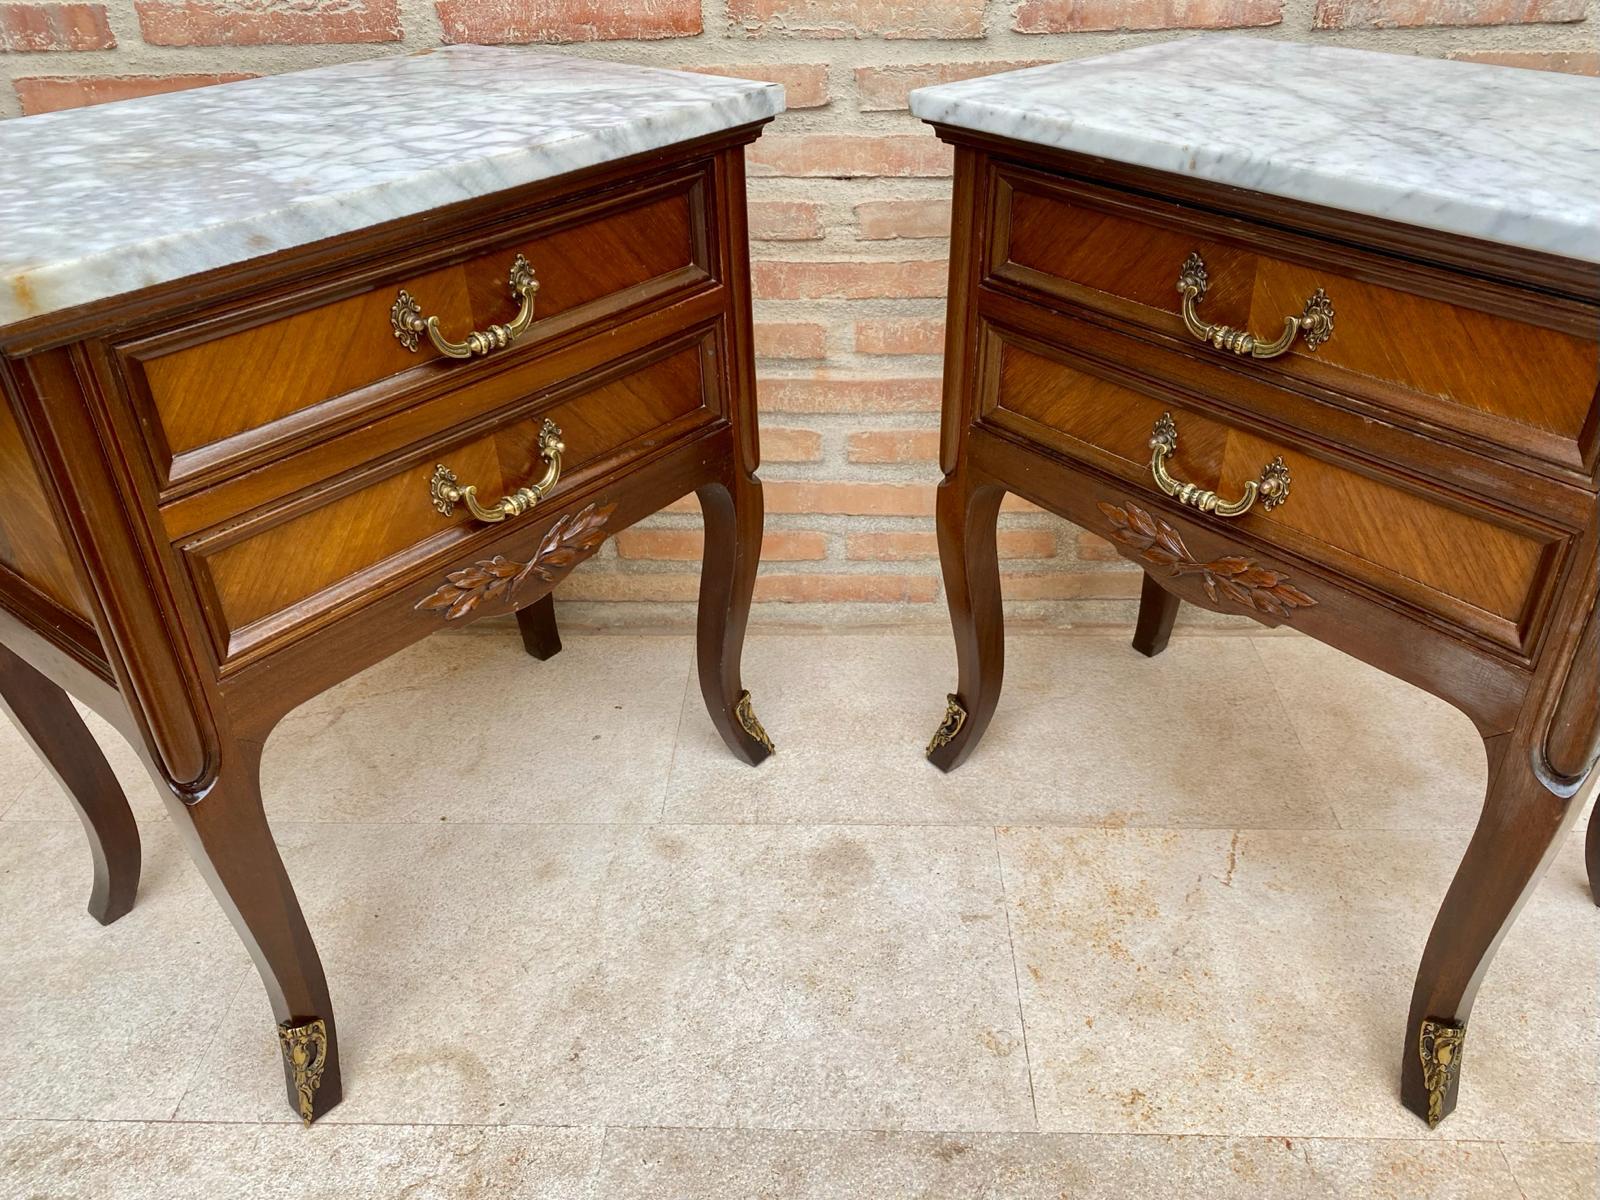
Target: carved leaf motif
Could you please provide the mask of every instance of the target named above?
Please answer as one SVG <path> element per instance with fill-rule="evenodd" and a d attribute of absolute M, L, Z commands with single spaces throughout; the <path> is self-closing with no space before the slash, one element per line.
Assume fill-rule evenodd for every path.
<path fill-rule="evenodd" d="M 606 535 L 605 524 L 615 510 L 615 504 L 598 507 L 593 503 L 576 513 L 563 516 L 549 527 L 531 559 L 526 564 L 499 555 L 447 574 L 445 583 L 415 606 L 419 610 L 443 610 L 446 621 L 470 615 L 484 600 L 511 602 L 519 586 L 531 576 L 545 582 L 555 582 L 602 543 Z"/>
<path fill-rule="evenodd" d="M 1227 555 L 1202 563 L 1191 554 L 1175 528 L 1132 503 L 1122 507 L 1103 501 L 1096 505 L 1110 525 L 1112 539 L 1136 552 L 1135 557 L 1151 565 L 1165 568 L 1170 576 L 1199 575 L 1201 587 L 1212 602 L 1228 599 L 1239 606 L 1285 619 L 1292 615 L 1293 609 L 1315 606 L 1316 600 L 1287 582 L 1287 576 L 1240 555 Z"/>

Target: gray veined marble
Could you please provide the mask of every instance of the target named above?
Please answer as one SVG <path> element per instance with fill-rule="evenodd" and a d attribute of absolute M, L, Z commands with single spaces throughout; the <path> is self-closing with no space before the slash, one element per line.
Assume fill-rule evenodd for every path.
<path fill-rule="evenodd" d="M 911 111 L 924 120 L 981 131 L 1454 234 L 1600 263 L 1600 80 L 1525 70 L 1239 37 L 1206 36 L 916 90 L 911 96 Z"/>
<path fill-rule="evenodd" d="M 772 117 L 784 109 L 779 85 L 600 61 L 536 50 L 463 46 L 348 64 L 0 123 L 0 328 L 24 319 L 124 293 Z"/>

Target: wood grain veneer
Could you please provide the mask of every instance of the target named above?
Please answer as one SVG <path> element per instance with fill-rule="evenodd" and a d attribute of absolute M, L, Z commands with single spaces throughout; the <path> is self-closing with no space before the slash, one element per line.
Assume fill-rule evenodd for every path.
<path fill-rule="evenodd" d="M 455 386 L 500 364 L 446 361 L 425 338 L 410 352 L 394 337 L 389 311 L 400 289 L 409 292 L 449 337 L 510 319 L 517 309 L 506 278 L 517 253 L 530 259 L 539 283 L 533 324 L 510 354 L 525 356 L 558 333 L 595 324 L 630 307 L 705 283 L 711 278 L 704 239 L 704 170 L 639 189 L 623 189 L 594 200 L 507 218 L 496 232 L 478 236 L 469 258 L 458 244 L 444 243 L 426 260 L 390 277 L 368 277 L 356 294 L 334 283 L 266 308 L 248 303 L 123 343 L 118 350 L 129 389 L 144 420 L 159 473 L 177 483 L 293 433 L 305 433 L 435 379 L 445 370 Z"/>
<path fill-rule="evenodd" d="M 139 870 L 137 825 L 62 690 L 94 707 L 129 737 L 161 791 L 176 827 L 255 960 L 286 1045 L 312 1046 L 317 1079 L 285 1058 L 286 1095 L 302 1117 L 320 1117 L 343 1096 L 338 1036 L 326 977 L 262 809 L 260 752 L 279 719 L 306 699 L 427 635 L 487 614 L 521 612 L 527 653 L 543 658 L 559 649 L 549 595 L 610 534 L 694 493 L 706 520 L 696 653 L 702 694 L 714 725 L 738 758 L 756 764 L 772 751 L 741 682 L 740 657 L 763 528 L 752 348 L 743 148 L 761 129 L 754 124 L 7 327 L 0 346 L 0 698 L 71 795 L 89 831 L 96 872 L 90 912 L 109 922 L 131 904 Z M 471 361 L 403 351 L 390 330 L 388 307 L 403 286 L 457 338 L 514 314 L 506 273 L 514 253 L 526 254 L 541 285 L 535 322 L 517 343 Z M 428 484 L 436 463 L 445 462 L 489 504 L 544 474 L 535 443 L 544 420 L 556 421 L 566 448 L 560 482 L 532 508 L 497 524 L 433 509 Z"/>
<path fill-rule="evenodd" d="M 1441 907 L 1417 973 L 1402 1051 L 1401 1102 L 1433 1123 L 1457 1104 L 1461 1056 L 1438 1053 L 1460 1039 L 1493 950 L 1578 816 L 1577 801 L 1600 753 L 1600 617 L 1600 405 L 1597 401 L 1600 267 L 944 126 L 955 151 L 955 196 L 937 516 L 940 557 L 957 651 L 958 681 L 928 755 L 947 771 L 971 757 L 998 708 L 1006 652 L 995 525 L 1005 494 L 1015 493 L 1101 535 L 1146 572 L 1133 647 L 1147 656 L 1163 652 L 1183 601 L 1299 630 L 1444 698 L 1470 716 L 1483 738 L 1490 779 L 1482 815 Z M 1179 316 L 1178 268 L 1192 251 L 1202 254 L 1210 280 L 1200 316 L 1273 338 L 1319 286 L 1335 304 L 1334 336 L 1314 350 L 1299 342 L 1284 356 L 1257 360 L 1195 339 Z M 1232 499 L 1277 455 L 1293 476 L 1287 500 L 1228 518 L 1167 496 L 1151 478 L 1151 429 L 1164 412 L 1175 418 L 1179 442 L 1167 465 L 1173 476 Z M 1586 849 L 1592 890 L 1600 901 L 1600 822 L 1592 821 Z M 1282 720 L 1267 703 L 1260 720 Z"/>
<path fill-rule="evenodd" d="M 1274 335 L 1320 286 L 1335 304 L 1334 335 L 1313 351 L 1301 341 L 1285 356 L 1259 366 L 1268 373 L 1314 382 L 1417 420 L 1464 428 L 1510 448 L 1530 450 L 1564 467 L 1592 463 L 1595 446 L 1590 419 L 1600 378 L 1600 333 L 1583 309 L 1535 290 L 1482 283 L 1471 289 L 1399 260 L 1353 259 L 1324 244 L 1158 202 L 1136 201 L 1116 191 L 1019 170 L 997 172 L 992 278 L 1186 337 L 1176 311 L 1175 286 L 1180 266 L 1191 251 L 1203 256 L 1210 284 L 1198 310 L 1206 320 Z"/>

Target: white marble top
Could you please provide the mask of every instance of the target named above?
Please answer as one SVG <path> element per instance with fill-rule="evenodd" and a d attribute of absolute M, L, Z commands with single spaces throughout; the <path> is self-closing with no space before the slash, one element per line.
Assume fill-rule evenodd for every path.
<path fill-rule="evenodd" d="M 1102 56 L 919 89 L 911 94 L 911 111 L 924 119 L 1476 238 L 1600 263 L 1600 80 L 1535 71 L 1212 34 Z"/>
<path fill-rule="evenodd" d="M 536 50 L 458 46 L 0 122 L 0 326 L 327 238 L 774 116 L 783 110 L 783 89 L 773 84 L 600 61 Z"/>

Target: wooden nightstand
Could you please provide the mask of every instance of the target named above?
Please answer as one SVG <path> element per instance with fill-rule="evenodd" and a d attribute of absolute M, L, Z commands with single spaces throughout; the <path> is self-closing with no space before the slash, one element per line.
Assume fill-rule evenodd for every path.
<path fill-rule="evenodd" d="M 1475 721 L 1487 749 L 1491 777 L 1485 810 L 1424 951 L 1402 1053 L 1402 1102 L 1433 1124 L 1455 1107 L 1464 1025 L 1496 944 L 1578 815 L 1576 799 L 1600 752 L 1600 623 L 1596 620 L 1600 356 L 1600 142 L 1574 114 L 1600 105 L 1600 83 L 1530 72 L 1234 38 L 1205 38 L 926 89 L 911 104 L 957 151 L 938 529 L 960 673 L 928 757 L 948 771 L 970 756 L 997 709 L 1004 660 L 994 526 L 1003 494 L 1013 491 L 1105 537 L 1146 572 L 1134 647 L 1149 655 L 1163 649 L 1181 600 L 1301 630 L 1452 702 Z M 1600 822 L 1588 836 L 1590 880 L 1600 894 Z"/>
<path fill-rule="evenodd" d="M 713 721 L 735 755 L 757 764 L 773 749 L 741 684 L 739 661 L 762 535 L 742 149 L 783 106 L 776 86 L 520 51 L 461 47 L 0 124 L 0 157 L 31 169 L 0 194 L 0 695 L 80 807 L 96 858 L 91 913 L 109 923 L 131 906 L 139 868 L 138 834 L 116 782 L 62 689 L 117 724 L 144 756 L 191 851 L 259 966 L 280 1029 L 290 1101 L 308 1123 L 341 1099 L 339 1047 L 324 973 L 263 813 L 258 777 L 261 747 L 277 721 L 306 699 L 428 634 L 491 613 L 518 612 L 528 651 L 543 658 L 560 648 L 547 596 L 607 536 L 692 492 L 705 512 L 706 546 L 698 622 L 698 674 Z M 493 705 L 494 696 L 439 696 L 439 704 Z"/>

